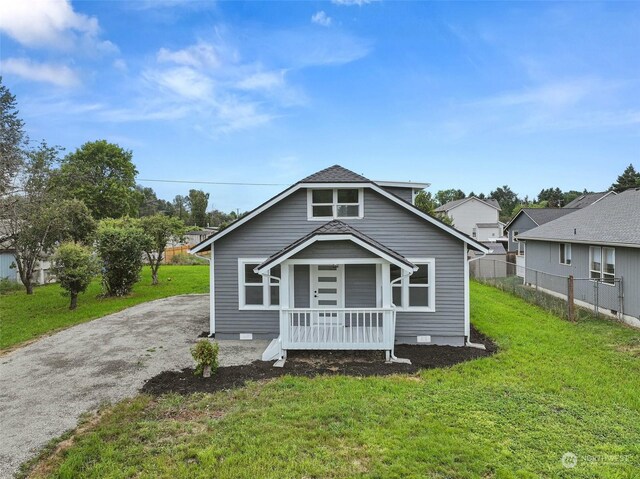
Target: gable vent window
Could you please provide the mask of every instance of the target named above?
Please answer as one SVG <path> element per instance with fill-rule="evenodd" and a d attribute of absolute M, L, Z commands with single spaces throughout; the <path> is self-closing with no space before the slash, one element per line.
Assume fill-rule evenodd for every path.
<path fill-rule="evenodd" d="M 339 218 L 346 219 L 363 217 L 363 194 L 362 189 L 354 188 L 336 188 L 332 189 L 312 189 L 308 190 L 308 219 L 328 220 Z"/>

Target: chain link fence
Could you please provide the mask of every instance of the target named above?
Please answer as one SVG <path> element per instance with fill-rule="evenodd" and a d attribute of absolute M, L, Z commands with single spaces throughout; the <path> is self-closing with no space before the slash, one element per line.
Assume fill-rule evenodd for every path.
<path fill-rule="evenodd" d="M 488 284 L 513 294 L 525 300 L 566 319 L 573 320 L 589 317 L 604 315 L 621 319 L 623 314 L 623 283 L 621 278 L 598 280 L 557 275 L 527 268 L 520 264 L 511 263 L 503 260 L 482 257 L 470 263 L 470 277 L 482 283 Z"/>

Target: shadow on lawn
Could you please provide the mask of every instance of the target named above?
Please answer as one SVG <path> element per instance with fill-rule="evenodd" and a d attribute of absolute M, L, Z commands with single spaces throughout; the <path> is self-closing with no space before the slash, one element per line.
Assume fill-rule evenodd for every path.
<path fill-rule="evenodd" d="M 147 381 L 140 391 L 154 396 L 168 393 L 189 394 L 197 392 L 209 393 L 243 386 L 248 381 L 264 380 L 287 375 L 313 377 L 320 375 L 343 375 L 360 377 L 381 376 L 396 374 L 412 374 L 424 369 L 449 367 L 459 363 L 492 355 L 497 349 L 495 343 L 472 327 L 472 342 L 485 344 L 486 350 L 468 347 L 439 346 L 431 345 L 398 345 L 395 349 L 395 356 L 412 360 L 410 364 L 384 363 L 384 351 L 289 351 L 285 365 L 281 368 L 273 367 L 274 361 L 255 361 L 251 364 L 239 366 L 220 367 L 216 375 L 210 378 L 195 376 L 191 367 L 178 371 L 165 371 Z"/>

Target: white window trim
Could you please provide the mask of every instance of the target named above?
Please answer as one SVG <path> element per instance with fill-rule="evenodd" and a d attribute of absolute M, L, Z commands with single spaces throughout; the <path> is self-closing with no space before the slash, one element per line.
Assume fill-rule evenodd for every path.
<path fill-rule="evenodd" d="M 341 220 L 356 219 L 360 219 L 364 218 L 364 193 L 363 188 L 357 188 L 345 186 L 345 187 L 328 188 L 324 187 L 312 188 L 307 188 L 307 219 L 310 221 L 326 221 L 336 219 Z M 359 214 L 357 216 L 345 217 L 341 217 L 337 216 L 337 208 L 338 204 L 337 199 L 337 191 L 341 189 L 356 189 L 358 192 L 358 210 Z M 313 197 L 312 192 L 315 190 L 321 190 L 324 189 L 333 191 L 333 200 L 331 204 L 333 216 L 313 217 Z M 319 203 L 316 205 L 324 205 L 329 206 L 329 203 Z M 340 203 L 346 205 L 354 205 L 357 203 Z"/>
<path fill-rule="evenodd" d="M 589 246 L 589 277 L 591 281 L 596 281 L 602 284 L 610 286 L 615 286 L 615 271 L 616 267 L 615 252 L 615 247 L 607 246 Z M 604 272 L 605 266 L 605 258 L 604 249 L 609 249 L 613 250 L 613 254 L 614 274 L 606 273 Z M 593 257 L 593 252 L 597 247 L 600 251 L 600 270 L 592 270 L 591 268 Z M 605 281 L 605 274 L 612 276 L 613 282 L 610 283 Z M 591 275 L 592 272 L 599 273 L 599 278 L 592 278 Z"/>
<path fill-rule="evenodd" d="M 571 266 L 572 264 L 572 247 L 571 243 L 559 243 L 558 256 L 559 254 L 559 264 L 567 266 Z M 562 249 L 564 246 L 565 254 L 565 262 L 562 261 Z M 567 261 L 568 258 L 568 263 Z"/>
<path fill-rule="evenodd" d="M 263 298 L 263 305 L 249 305 L 245 304 L 245 278 L 244 273 L 246 264 L 254 264 L 257 266 L 266 260 L 266 258 L 238 258 L 238 300 L 239 310 L 276 310 L 280 309 L 280 305 L 270 305 L 270 286 L 279 285 L 274 279 L 266 275 L 262 276 Z"/>
<path fill-rule="evenodd" d="M 402 305 L 409 305 L 409 287 L 429 287 L 429 306 L 400 306 L 396 305 L 396 310 L 404 312 L 435 312 L 436 310 L 435 296 L 436 282 L 436 275 L 435 258 L 407 258 L 408 260 L 417 265 L 425 264 L 429 265 L 429 281 L 428 285 L 419 285 L 410 286 L 410 276 L 403 276 L 401 282 L 401 289 Z M 392 284 L 391 298 L 393 298 L 393 287 L 399 287 Z"/>

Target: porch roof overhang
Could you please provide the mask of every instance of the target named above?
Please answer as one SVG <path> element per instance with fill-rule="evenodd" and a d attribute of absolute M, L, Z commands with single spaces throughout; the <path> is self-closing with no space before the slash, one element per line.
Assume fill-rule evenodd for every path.
<path fill-rule="evenodd" d="M 345 240 L 350 241 L 371 252 L 383 259 L 399 267 L 403 270 L 410 273 L 417 271 L 418 267 L 402 255 L 387 247 L 361 232 L 341 221 L 337 220 L 333 220 L 323 225 L 292 243 L 271 256 L 253 270 L 259 274 L 266 274 L 272 268 L 298 253 L 317 241 L 338 241 Z"/>

